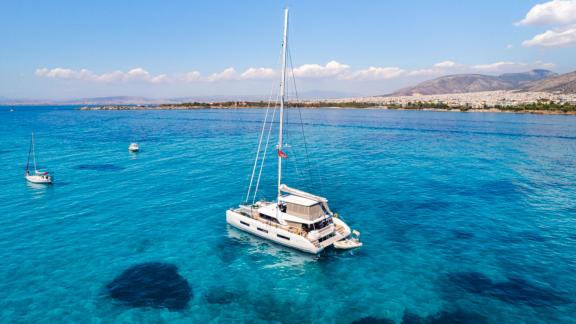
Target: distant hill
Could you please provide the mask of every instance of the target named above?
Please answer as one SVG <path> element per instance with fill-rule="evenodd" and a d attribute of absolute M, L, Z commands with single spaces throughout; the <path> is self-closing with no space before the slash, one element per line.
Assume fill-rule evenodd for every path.
<path fill-rule="evenodd" d="M 576 93 L 576 71 L 564 74 L 558 75 L 538 81 L 527 83 L 524 90 L 533 91 L 556 92 L 565 93 Z"/>
<path fill-rule="evenodd" d="M 0 105 L 146 105 L 175 104 L 189 102 L 211 102 L 234 101 L 267 101 L 270 97 L 266 95 L 206 95 L 202 96 L 173 97 L 163 98 L 154 98 L 138 96 L 117 96 L 84 98 L 58 99 L 13 99 L 4 97 L 0 97 Z M 306 91 L 298 93 L 298 99 L 321 99 L 334 98 L 357 97 L 361 95 L 351 92 L 344 92 L 315 90 L 313 91 Z M 289 98 L 295 98 L 294 93 L 289 93 Z"/>
<path fill-rule="evenodd" d="M 509 90 L 520 89 L 534 82 L 555 76 L 558 74 L 548 70 L 537 69 L 531 71 L 519 73 L 508 73 L 497 76 L 484 75 L 480 74 L 461 74 L 444 76 L 435 79 L 422 82 L 412 87 L 404 88 L 389 95 L 391 96 L 406 96 L 418 94 L 425 95 L 456 93 L 478 92 L 482 91 Z"/>

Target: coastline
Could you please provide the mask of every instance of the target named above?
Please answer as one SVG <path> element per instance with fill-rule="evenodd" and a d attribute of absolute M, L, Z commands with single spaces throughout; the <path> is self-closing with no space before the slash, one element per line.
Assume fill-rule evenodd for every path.
<path fill-rule="evenodd" d="M 344 105 L 332 106 L 330 105 L 322 106 L 313 105 L 315 106 L 303 106 L 298 108 L 311 109 L 342 109 L 365 110 L 392 110 L 415 111 L 444 112 L 479 113 L 501 113 L 520 114 L 543 115 L 576 115 L 576 111 L 549 110 L 545 109 L 537 110 L 519 110 L 512 108 L 508 109 L 494 108 L 474 108 L 464 107 L 458 108 L 454 107 L 446 108 L 422 107 L 395 107 L 374 105 L 365 107 L 361 107 L 349 105 L 349 106 Z M 234 109 L 263 109 L 267 106 L 255 105 L 244 105 L 240 106 L 228 105 L 154 105 L 145 106 L 139 105 L 105 105 L 103 106 L 86 106 L 78 108 L 78 110 L 85 111 L 130 111 L 153 110 L 188 110 L 223 109 L 227 110 Z"/>

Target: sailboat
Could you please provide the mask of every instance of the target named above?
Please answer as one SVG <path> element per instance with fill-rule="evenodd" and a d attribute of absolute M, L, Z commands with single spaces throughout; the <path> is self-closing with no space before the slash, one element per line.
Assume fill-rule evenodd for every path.
<path fill-rule="evenodd" d="M 32 183 L 41 184 L 52 184 L 52 177 L 49 172 L 40 170 L 37 169 L 37 164 L 36 160 L 35 147 L 34 133 L 32 133 L 31 141 L 29 151 L 26 167 L 25 176 L 26 180 Z M 30 170 L 30 157 L 32 156 L 34 170 L 32 173 Z"/>
<path fill-rule="evenodd" d="M 129 145 L 128 150 L 131 152 L 137 152 L 139 151 L 139 147 L 138 143 L 137 143 L 134 142 Z"/>
<path fill-rule="evenodd" d="M 255 202 L 256 192 L 252 203 L 248 202 L 258 159 L 266 122 L 265 118 L 251 179 L 245 203 L 241 204 L 236 208 L 229 209 L 226 213 L 226 222 L 236 228 L 276 243 L 309 253 L 317 254 L 339 241 L 344 240 L 351 234 L 351 229 L 338 215 L 330 210 L 327 198 L 287 186 L 282 180 L 282 161 L 288 157 L 283 148 L 287 147 L 283 141 L 284 113 L 285 103 L 286 63 L 288 21 L 288 9 L 284 11 L 284 29 L 282 45 L 282 68 L 279 99 L 279 123 L 277 151 L 278 159 L 277 200 L 272 202 L 263 200 Z M 256 188 L 258 187 L 260 177 L 258 177 Z"/>

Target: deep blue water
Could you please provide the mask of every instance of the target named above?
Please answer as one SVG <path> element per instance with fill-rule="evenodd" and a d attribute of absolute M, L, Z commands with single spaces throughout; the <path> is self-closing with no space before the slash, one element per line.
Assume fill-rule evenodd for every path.
<path fill-rule="evenodd" d="M 302 111 L 311 169 L 307 165 L 298 125 L 288 125 L 289 156 L 285 183 L 328 196 L 332 208 L 363 235 L 364 248 L 353 252 L 328 251 L 317 258 L 269 244 L 226 226 L 225 210 L 240 203 L 245 192 L 264 110 L 132 111 L 79 111 L 64 107 L 16 107 L 14 113 L 2 106 L 0 120 L 0 322 L 95 322 L 285 322 L 348 323 L 359 319 L 401 322 L 451 321 L 503 323 L 574 322 L 576 311 L 576 117 L 566 116 L 326 109 Z M 179 274 L 188 281 L 192 295 L 186 307 L 176 310 L 135 307 L 109 298 L 106 287 L 128 268 L 147 262 L 161 262 L 176 266 Z M 55 185 L 38 188 L 26 183 L 23 176 L 31 130 L 36 132 L 39 163 L 55 173 Z M 275 158 L 269 159 L 261 186 L 263 197 L 274 198 Z M 131 155 L 126 148 L 131 141 L 139 141 L 142 152 Z M 299 114 L 290 111 L 289 119 L 296 122 Z"/>

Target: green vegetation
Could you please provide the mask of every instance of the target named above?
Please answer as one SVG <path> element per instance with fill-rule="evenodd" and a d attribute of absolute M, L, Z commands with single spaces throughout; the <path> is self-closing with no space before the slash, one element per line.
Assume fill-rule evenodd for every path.
<path fill-rule="evenodd" d="M 345 108 L 363 108 L 380 107 L 388 109 L 424 110 L 426 109 L 444 111 L 485 111 L 487 110 L 509 112 L 525 113 L 576 114 L 576 104 L 572 103 L 559 103 L 546 99 L 542 99 L 532 103 L 519 104 L 511 106 L 505 105 L 499 105 L 489 106 L 485 104 L 480 107 L 474 107 L 469 104 L 459 106 L 451 105 L 441 102 L 426 102 L 420 101 L 410 102 L 402 104 L 398 103 L 390 103 L 386 104 L 355 101 L 343 102 L 317 101 L 311 101 L 291 102 L 287 103 L 287 107 L 318 108 L 330 107 Z M 259 108 L 268 107 L 269 103 L 265 101 L 228 101 L 224 102 L 192 102 L 176 104 L 164 104 L 157 106 L 129 106 L 123 105 L 113 106 L 93 106 L 79 108 L 82 110 L 134 110 L 147 109 L 154 110 L 160 109 L 171 110 L 204 109 L 219 108 L 223 109 L 232 108 Z M 278 103 L 270 103 L 274 106 Z"/>
<path fill-rule="evenodd" d="M 252 108 L 267 107 L 269 104 L 265 101 L 228 101 L 224 102 L 195 102 L 175 104 L 165 104 L 158 106 L 162 108 Z M 326 107 L 353 108 L 366 108 L 379 106 L 379 104 L 373 103 L 358 102 L 354 101 L 350 102 L 325 102 L 315 101 L 313 102 L 304 101 L 300 102 L 288 102 L 287 107 L 317 108 Z M 276 103 L 272 103 L 273 106 Z"/>
<path fill-rule="evenodd" d="M 555 112 L 572 113 L 576 113 L 576 104 L 564 103 L 556 103 L 553 101 L 538 101 L 540 102 L 523 104 L 512 106 L 503 106 L 495 105 L 494 108 L 505 111 L 520 112 Z"/>
<path fill-rule="evenodd" d="M 401 109 L 420 110 L 424 109 L 447 110 L 457 110 L 464 111 L 485 110 L 492 109 L 500 111 L 515 112 L 538 113 L 576 113 L 576 104 L 566 103 L 557 103 L 553 101 L 545 100 L 539 100 L 538 102 L 521 104 L 511 106 L 503 105 L 499 105 L 489 106 L 485 104 L 481 107 L 475 108 L 470 105 L 458 106 L 450 106 L 441 102 L 424 102 L 420 101 L 414 102 L 409 102 L 403 105 L 396 103 L 386 104 L 387 109 Z"/>

